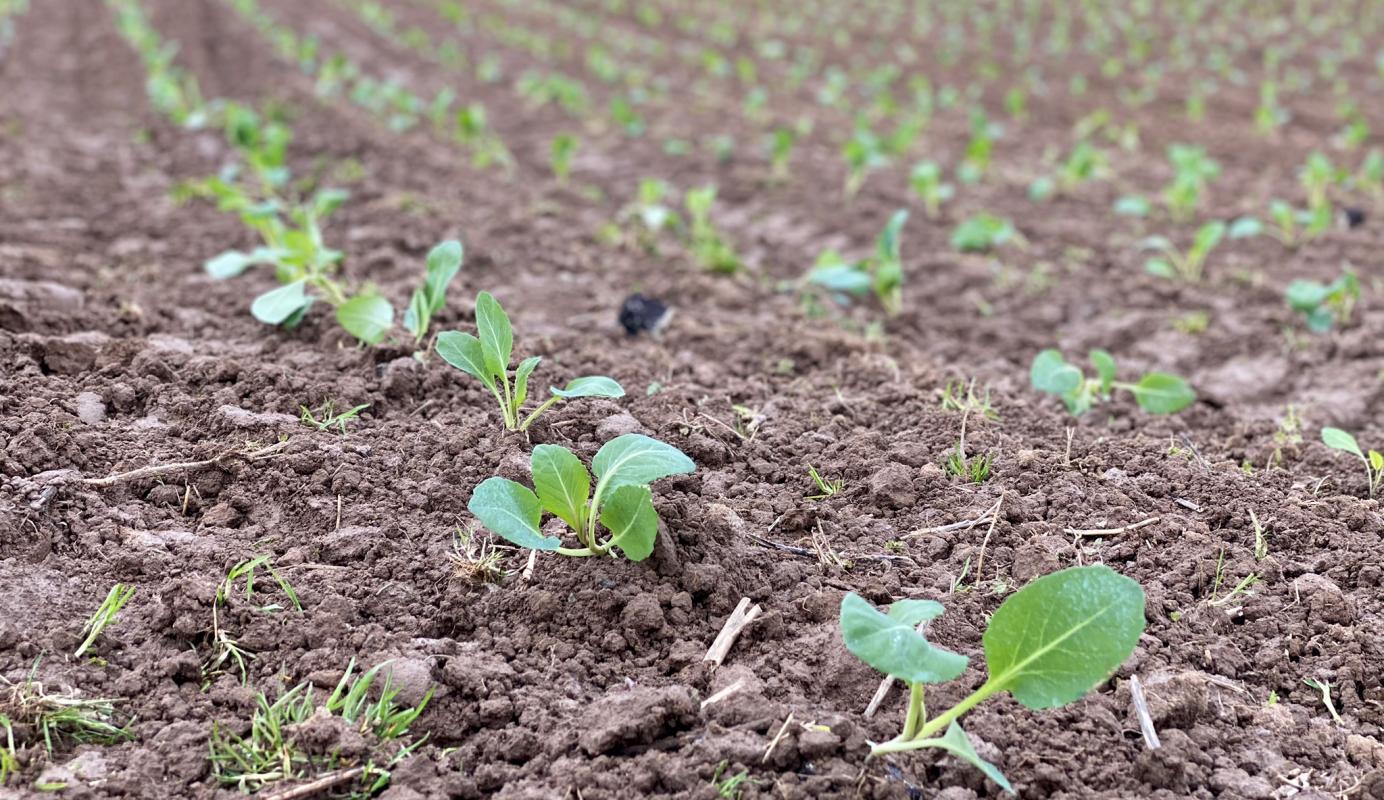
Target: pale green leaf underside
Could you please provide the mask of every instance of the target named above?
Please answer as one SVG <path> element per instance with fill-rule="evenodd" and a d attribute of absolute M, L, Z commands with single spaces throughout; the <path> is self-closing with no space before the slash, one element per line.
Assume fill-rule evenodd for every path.
<path fill-rule="evenodd" d="M 468 511 L 479 519 L 487 529 L 520 547 L 541 550 L 557 550 L 561 543 L 558 538 L 542 536 L 539 525 L 542 515 L 542 505 L 532 491 L 518 483 L 501 477 L 491 477 L 477 486 L 467 506 Z"/>
<path fill-rule="evenodd" d="M 336 308 L 336 317 L 340 325 L 358 339 L 368 344 L 378 344 L 393 326 L 394 311 L 389 301 L 378 295 L 357 295 Z"/>
<path fill-rule="evenodd" d="M 967 657 L 931 645 L 914 627 L 924 619 L 935 617 L 941 610 L 922 606 L 906 606 L 899 616 L 882 613 L 855 593 L 849 593 L 841 600 L 840 625 L 847 649 L 863 661 L 881 672 L 911 683 L 938 683 L 954 679 L 966 669 Z"/>
<path fill-rule="evenodd" d="M 670 475 L 690 473 L 695 470 L 695 464 L 677 448 L 646 436 L 638 434 L 624 434 L 606 443 L 598 452 L 592 462 L 592 468 L 597 479 L 606 482 L 610 490 L 628 484 L 645 485 Z"/>
<path fill-rule="evenodd" d="M 619 548 L 630 561 L 643 561 L 652 553 L 658 527 L 658 518 L 649 488 L 641 485 L 625 485 L 615 490 L 603 504 L 601 510 L 601 522 L 611 533 L 610 544 Z"/>
<path fill-rule="evenodd" d="M 277 325 L 283 323 L 310 304 L 311 300 L 306 293 L 306 281 L 299 280 L 282 286 L 260 295 L 252 302 L 251 313 L 258 320 L 266 324 Z"/>
<path fill-rule="evenodd" d="M 613 379 L 605 376 L 587 376 L 574 379 L 563 388 L 552 387 L 551 391 L 554 395 L 567 399 L 582 397 L 599 397 L 616 398 L 623 397 L 625 393 L 621 385 Z"/>
<path fill-rule="evenodd" d="M 444 331 L 437 336 L 436 351 L 446 362 L 479 380 L 493 391 L 495 387 L 493 379 L 486 369 L 482 345 L 476 337 L 466 333 L 455 331 Z"/>

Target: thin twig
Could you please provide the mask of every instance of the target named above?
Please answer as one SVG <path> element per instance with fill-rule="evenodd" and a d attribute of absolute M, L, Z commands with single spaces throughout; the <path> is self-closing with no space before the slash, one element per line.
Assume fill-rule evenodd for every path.
<path fill-rule="evenodd" d="M 720 666 L 742 631 L 762 614 L 762 608 L 757 604 L 751 605 L 751 599 L 744 596 L 732 613 L 706 653 L 703 660 L 713 662 L 715 666 Z"/>
<path fill-rule="evenodd" d="M 702 710 L 713 704 L 721 701 L 729 697 L 743 688 L 744 680 L 738 680 L 709 697 L 701 702 L 700 707 Z"/>
<path fill-rule="evenodd" d="M 101 478 L 88 478 L 81 481 L 82 485 L 95 486 L 110 486 L 127 481 L 177 472 L 214 466 L 231 457 L 240 457 L 250 461 L 268 456 L 282 449 L 288 443 L 284 441 L 249 453 L 244 453 L 238 450 L 228 450 L 210 459 L 199 461 L 150 466 Z"/>
<path fill-rule="evenodd" d="M 783 544 L 757 535 L 753 533 L 745 534 L 753 541 L 763 546 L 800 556 L 815 557 L 815 553 L 809 549 Z"/>
<path fill-rule="evenodd" d="M 895 682 L 895 678 L 891 676 L 885 676 L 881 681 L 875 693 L 864 712 L 866 718 L 873 718 L 879 707 L 887 697 Z M 930 620 L 923 620 L 914 628 L 921 634 L 925 633 Z"/>
<path fill-rule="evenodd" d="M 978 585 L 982 572 L 983 563 L 987 548 L 998 521 L 1003 501 L 1006 495 L 1006 490 L 1002 490 L 1000 497 L 995 503 L 991 522 L 982 542 L 976 563 L 974 585 Z"/>
<path fill-rule="evenodd" d="M 1134 531 L 1162 521 L 1160 516 L 1155 516 L 1124 526 L 1115 528 L 1083 529 L 1067 528 L 1063 530 L 1067 535 L 1076 536 L 1112 536 Z"/>
<path fill-rule="evenodd" d="M 761 760 L 761 763 L 767 763 L 773 751 L 785 735 L 794 718 L 793 714 L 791 711 L 774 738 L 771 742 Z"/>
<path fill-rule="evenodd" d="M 1141 683 L 1137 675 L 1132 675 L 1129 683 L 1133 705 L 1148 749 L 1155 750 L 1162 746 L 1149 712 Z"/>
<path fill-rule="evenodd" d="M 268 796 L 263 800 L 301 800 L 355 779 L 365 772 L 365 768 L 360 766 L 328 774 L 313 781 Z"/>
<path fill-rule="evenodd" d="M 993 519 L 998 514 L 999 500 L 988 509 L 976 518 L 956 522 L 945 525 L 930 528 L 922 529 L 903 535 L 900 539 L 906 539 L 919 536 L 950 532 L 960 530 L 968 530 Z"/>

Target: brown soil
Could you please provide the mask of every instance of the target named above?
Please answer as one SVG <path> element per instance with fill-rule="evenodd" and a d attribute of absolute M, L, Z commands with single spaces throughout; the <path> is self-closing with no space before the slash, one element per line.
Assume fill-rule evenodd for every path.
<path fill-rule="evenodd" d="M 892 209 L 908 205 L 901 166 L 873 176 L 852 204 L 841 200 L 839 146 L 823 133 L 801 146 L 789 184 L 768 184 L 762 158 L 673 158 L 660 149 L 666 127 L 694 126 L 755 142 L 752 125 L 706 107 L 671 108 L 636 142 L 613 131 L 586 132 L 570 188 L 546 177 L 551 134 L 577 124 L 553 108 L 524 110 L 509 86 L 534 56 L 502 47 L 507 80 L 482 85 L 378 37 L 341 2 L 275 0 L 264 7 L 375 73 L 397 75 L 426 96 L 444 85 L 485 103 L 518 163 L 513 176 L 471 170 L 454 147 L 423 130 L 393 134 L 344 101 L 327 101 L 220 0 L 145 0 L 155 23 L 209 96 L 279 101 L 292 110 L 298 172 L 356 159 L 366 172 L 327 234 L 349 252 L 348 275 L 377 283 L 400 306 L 433 242 L 462 237 L 468 257 L 440 326 L 467 327 L 476 290 L 494 291 L 515 321 L 518 353 L 546 356 L 536 380 L 609 373 L 631 391 L 626 400 L 569 403 L 523 435 L 504 435 L 485 392 L 437 359 L 419 365 L 402 346 L 359 349 L 319 311 L 292 333 L 261 327 L 245 310 L 269 275 L 212 283 L 199 265 L 225 247 L 253 245 L 236 221 L 202 204 L 168 200 L 177 182 L 213 173 L 228 156 L 217 133 L 176 130 L 147 107 L 142 69 L 101 0 L 36 0 L 0 61 L 0 492 L 0 675 L 18 681 L 36 662 L 44 684 L 115 699 L 137 738 L 111 747 L 28 748 L 17 796 L 40 775 L 66 775 L 68 797 L 234 797 L 212 781 L 205 753 L 212 723 L 243 728 L 261 692 L 309 681 L 329 691 L 349 661 L 392 664 L 407 700 L 438 690 L 414 729 L 430 739 L 395 770 L 388 798 L 716 797 L 713 778 L 749 770 L 742 797 L 988 798 L 999 791 L 973 770 L 935 752 L 867 762 L 868 743 L 894 735 L 904 700 L 896 690 L 873 720 L 862 714 L 881 677 L 845 652 L 834 621 L 845 590 L 883 604 L 902 597 L 941 598 L 949 609 L 930 637 L 974 658 L 970 673 L 928 697 L 940 709 L 979 682 L 983 623 L 1007 591 L 1060 566 L 1101 561 L 1140 581 L 1148 595 L 1148 632 L 1115 679 L 1072 707 L 1036 714 L 999 699 L 968 715 L 967 732 L 1026 797 L 1242 798 L 1384 796 L 1384 574 L 1378 554 L 1384 523 L 1356 465 L 1315 443 L 1319 425 L 1334 423 L 1380 443 L 1384 313 L 1376 305 L 1379 218 L 1293 253 L 1261 240 L 1219 253 L 1207 287 L 1178 287 L 1143 275 L 1132 246 L 1142 224 L 1109 216 L 1117 187 L 1103 183 L 1040 207 L 1023 197 L 1031 171 L 1085 111 L 1051 104 L 1001 144 L 999 177 L 966 191 L 938 222 L 916 212 L 904 232 L 905 308 L 881 341 L 858 334 L 869 307 L 833 321 L 807 316 L 778 283 L 796 278 L 826 246 L 863 254 Z M 448 558 L 472 488 L 491 474 L 523 479 L 532 444 L 560 442 L 588 459 L 607 438 L 642 430 L 687 451 L 698 471 L 655 487 L 665 530 L 650 561 L 539 559 L 525 579 L 526 554 L 506 551 L 501 585 L 474 584 Z M 1122 182 L 1151 193 L 1167 177 L 1161 150 L 1169 141 L 1204 140 L 1227 171 L 1214 190 L 1214 213 L 1228 217 L 1294 191 L 1293 165 L 1336 125 L 1324 110 L 1279 142 L 1229 136 L 1223 118 L 1185 129 L 1157 125 L 1159 105 L 1142 110 L 1143 155 L 1122 155 Z M 646 176 L 720 185 L 718 220 L 756 270 L 744 280 L 706 274 L 671 243 L 660 255 L 600 244 L 595 236 Z M 1201 400 L 1180 416 L 1157 419 L 1120 400 L 1076 422 L 1026 384 L 1034 352 L 1056 344 L 1072 354 L 1104 346 L 1131 371 L 1157 367 L 1188 376 Z M 227 623 L 255 655 L 247 688 L 230 674 L 202 687 L 213 589 L 230 564 L 268 553 L 302 598 L 303 612 L 261 614 L 233 602 Z M 1332 278 L 1346 260 L 1362 268 L 1367 299 L 1345 329 L 1288 343 L 1282 289 L 1294 277 Z M 940 466 L 962 423 L 938 402 L 947 380 L 974 377 L 991 390 L 998 420 L 968 419 L 967 447 L 995 456 L 994 477 L 979 486 L 947 476 Z M 980 208 L 1014 218 L 1029 244 L 999 257 L 956 256 L 946 244 L 954 221 Z M 97 488 L 79 481 L 157 464 L 204 459 L 285 437 L 274 456 Z M 678 312 L 663 338 L 627 338 L 615 322 L 621 299 L 635 290 L 666 299 Z M 117 580 L 138 591 L 88 659 L 71 659 L 82 624 Z M 742 596 L 765 609 L 717 670 L 701 657 Z M 296 420 L 299 404 L 371 405 L 345 434 L 311 431 Z M 1147 750 L 1132 710 L 1127 678 L 1144 681 L 1163 748 Z M 1277 422 L 1290 402 L 1304 415 L 1304 439 L 1268 470 Z M 942 164 L 964 147 L 966 121 L 954 114 L 926 134 Z M 1002 512 L 981 558 L 985 526 L 907 536 L 981 515 L 1003 495 Z M 399 3 L 400 19 L 449 35 L 428 2 Z M 840 496 L 813 502 L 807 464 L 846 484 Z M 1071 537 L 1064 530 L 1120 526 L 1156 515 L 1159 522 L 1112 538 Z M 1243 126 L 1256 99 L 1247 87 L 1217 108 Z M 1343 722 L 1334 724 L 1305 677 L 1329 681 Z M 1204 334 L 1181 333 L 1172 322 L 1193 309 L 1210 315 Z M 1247 598 L 1210 605 L 1250 572 L 1262 578 Z M 1268 556 L 1256 561 L 1250 511 L 1267 526 Z M 737 681 L 741 690 L 704 709 L 699 702 Z"/>

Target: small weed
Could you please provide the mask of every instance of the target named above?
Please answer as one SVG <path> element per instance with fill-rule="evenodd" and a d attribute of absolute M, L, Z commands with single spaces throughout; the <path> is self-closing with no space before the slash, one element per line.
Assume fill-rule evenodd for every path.
<path fill-rule="evenodd" d="M 79 657 L 89 649 L 103 630 L 114 623 L 119 612 L 135 593 L 135 587 L 123 584 L 117 583 L 111 587 L 105 600 L 85 625 L 82 632 L 87 634 L 85 639 L 74 653 L 73 658 Z"/>
<path fill-rule="evenodd" d="M 457 574 L 473 583 L 486 584 L 493 584 L 501 582 L 506 574 L 502 564 L 502 555 L 491 540 L 479 540 L 473 528 L 464 529 L 457 527 L 453 533 L 452 552 L 449 557 L 455 566 Z"/>
<path fill-rule="evenodd" d="M 301 611 L 302 607 L 293 588 L 273 567 L 268 555 L 261 555 L 238 563 L 229 570 L 218 585 L 213 601 L 211 632 L 211 653 L 202 668 L 204 682 L 209 683 L 214 676 L 221 674 L 228 665 L 233 664 L 243 684 L 248 682 L 247 661 L 254 659 L 254 654 L 242 648 L 222 624 L 221 615 L 235 591 L 235 584 L 244 579 L 244 597 L 247 602 L 254 599 L 256 571 L 262 569 L 268 572 L 295 609 Z M 256 609 L 268 613 L 284 610 L 283 605 L 272 603 Z"/>
<path fill-rule="evenodd" d="M 748 770 L 744 770 L 729 776 L 722 778 L 729 766 L 729 762 L 723 760 L 717 767 L 711 781 L 712 785 L 717 791 L 717 796 L 731 800 L 739 799 L 746 783 L 755 784 L 761 783 L 750 778 Z"/>
<path fill-rule="evenodd" d="M 1256 559 L 1261 561 L 1267 557 L 1269 550 L 1264 527 L 1260 522 L 1255 511 L 1251 509 L 1250 514 L 1254 535 L 1254 555 Z"/>
<path fill-rule="evenodd" d="M 828 480 L 823 478 L 813 465 L 808 464 L 808 473 L 818 490 L 818 494 L 806 496 L 811 500 L 823 500 L 839 494 L 845 488 L 843 479 Z"/>
<path fill-rule="evenodd" d="M 1325 679 L 1318 680 L 1311 678 L 1304 678 L 1303 683 L 1319 692 L 1323 703 L 1333 720 L 1337 724 L 1343 724 L 1343 720 L 1338 712 L 1336 708 L 1330 692 L 1331 687 L 1330 682 Z"/>
<path fill-rule="evenodd" d="M 370 404 L 358 405 L 348 410 L 337 412 L 333 401 L 327 401 L 316 409 L 311 409 L 305 405 L 300 405 L 300 421 L 322 433 L 335 426 L 343 435 L 347 430 L 347 423 L 357 418 L 362 411 L 369 408 Z"/>
<path fill-rule="evenodd" d="M 6 756 L 0 756 L 0 763 L 7 762 L 17 766 L 17 752 L 13 727 L 17 725 L 20 731 L 31 730 L 42 741 L 48 754 L 63 743 L 111 745 L 134 737 L 127 727 L 115 725 L 114 699 L 84 698 L 72 690 L 59 694 L 51 693 L 35 678 L 39 664 L 35 663 L 28 676 L 14 684 L 0 677 L 0 718 L 6 730 Z M 0 773 L 7 769 L 0 765 Z"/>
<path fill-rule="evenodd" d="M 965 414 L 974 413 L 988 420 L 999 420 L 999 415 L 992 407 L 990 389 L 985 387 L 982 395 L 976 392 L 976 378 L 968 380 L 949 380 L 942 391 L 941 406 L 944 410 L 961 412 Z"/>

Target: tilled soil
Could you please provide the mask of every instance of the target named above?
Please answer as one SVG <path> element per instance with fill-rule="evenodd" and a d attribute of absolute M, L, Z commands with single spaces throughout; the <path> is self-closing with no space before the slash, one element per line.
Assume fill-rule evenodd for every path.
<path fill-rule="evenodd" d="M 174 129 L 147 107 L 141 67 L 100 0 L 36 0 L 0 65 L 0 537 L 0 674 L 15 682 L 35 667 L 44 685 L 114 699 L 135 740 L 107 747 L 28 748 L 22 774 L 4 791 L 27 797 L 37 780 L 66 782 L 65 797 L 234 797 L 211 778 L 206 745 L 213 725 L 243 730 L 256 700 L 306 680 L 328 693 L 351 659 L 369 666 L 389 659 L 404 701 L 436 693 L 413 729 L 428 741 L 394 769 L 389 798 L 717 797 L 713 780 L 748 770 L 741 797 L 993 797 L 999 790 L 974 770 L 933 751 L 867 762 L 868 743 L 894 736 L 905 700 L 896 689 L 873 719 L 863 713 L 881 678 L 843 649 L 835 619 L 846 590 L 881 604 L 912 596 L 947 604 L 929 637 L 973 658 L 963 679 L 928 694 L 941 709 L 981 682 L 983 624 L 1009 590 L 1060 567 L 1100 561 L 1141 582 L 1147 594 L 1148 631 L 1117 677 L 1072 707 L 1033 714 L 1002 698 L 967 715 L 967 732 L 1026 797 L 1384 797 L 1381 517 L 1357 465 L 1315 443 L 1320 425 L 1337 424 L 1379 443 L 1384 314 L 1376 308 L 1378 221 L 1290 253 L 1268 242 L 1236 243 L 1203 287 L 1176 286 L 1142 275 L 1129 220 L 1112 231 L 1110 185 L 1037 207 L 1023 197 L 1029 175 L 1000 176 L 933 222 L 916 212 L 904 234 L 905 310 L 877 337 L 860 334 L 870 309 L 817 319 L 780 288 L 827 246 L 864 254 L 891 210 L 907 204 L 902 176 L 878 176 L 847 206 L 834 148 L 806 148 L 787 185 L 767 184 L 762 163 L 672 160 L 655 142 L 593 133 L 567 188 L 547 178 L 547 142 L 563 123 L 552 109 L 524 110 L 505 84 L 478 84 L 378 38 L 339 2 L 286 0 L 264 3 L 280 20 L 427 94 L 445 85 L 485 101 L 517 162 L 514 175 L 472 170 L 454 147 L 424 130 L 391 133 L 342 100 L 326 100 L 220 0 L 148 0 L 145 7 L 209 97 L 278 101 L 291 110 L 299 172 L 357 161 L 365 173 L 327 231 L 350 255 L 346 274 L 375 282 L 401 306 L 435 241 L 463 238 L 468 254 L 440 326 L 466 329 L 477 290 L 495 292 L 516 324 L 516 355 L 544 355 L 536 381 L 609 373 L 630 390 L 627 399 L 565 403 L 524 435 L 503 433 L 490 396 L 459 372 L 399 345 L 360 349 L 320 311 L 291 333 L 260 326 L 245 309 L 272 282 L 264 273 L 213 283 L 200 264 L 226 247 L 254 245 L 235 220 L 202 204 L 170 201 L 176 183 L 213 173 L 228 156 L 218 134 Z M 606 439 L 642 431 L 682 448 L 699 468 L 654 487 L 665 529 L 649 562 L 538 557 L 502 548 L 505 580 L 478 583 L 451 556 L 472 487 L 496 473 L 523 481 L 532 444 L 560 443 L 589 459 Z M 646 175 L 721 186 L 718 215 L 756 271 L 744 279 L 712 276 L 670 245 L 659 254 L 601 244 L 595 235 Z M 1075 421 L 1027 387 L 1027 362 L 1046 346 L 1110 349 L 1127 369 L 1161 368 L 1189 377 L 1201 399 L 1178 417 L 1151 418 L 1123 399 Z M 302 610 L 266 614 L 235 600 L 220 620 L 254 656 L 246 686 L 231 672 L 203 681 L 214 589 L 230 565 L 266 553 L 302 599 Z M 1263 187 L 1292 187 L 1292 168 L 1312 144 L 1218 138 L 1214 118 L 1201 133 L 1226 168 L 1215 213 L 1231 217 Z M 1344 260 L 1361 270 L 1367 297 L 1349 327 L 1321 337 L 1282 335 L 1297 322 L 1281 296 L 1292 277 L 1334 278 Z M 941 469 L 964 421 L 939 403 L 947 382 L 975 377 L 998 417 L 966 416 L 967 449 L 995 456 L 993 477 L 977 486 Z M 1029 244 L 1001 257 L 957 256 L 946 245 L 954 221 L 982 208 L 1013 217 Z M 677 313 L 661 338 L 625 336 L 615 312 L 632 290 L 664 298 Z M 82 625 L 115 581 L 135 585 L 136 595 L 88 658 L 72 659 Z M 1076 110 L 1040 112 L 1000 160 L 1022 165 L 1065 137 Z M 279 442 L 271 455 L 105 485 L 83 482 L 156 464 L 203 460 Z M 764 608 L 718 669 L 701 658 L 742 596 Z M 325 402 L 371 405 L 345 432 L 309 430 L 296 411 Z M 1128 678 L 1142 680 L 1163 747 L 1147 749 L 1132 709 Z M 808 464 L 845 485 L 840 495 L 813 501 Z M 402 3 L 400 16 L 448 35 L 428 3 Z M 1303 443 L 1274 436 L 1290 402 L 1304 418 Z M 1161 133 L 1147 108 L 1145 154 L 1199 131 Z M 943 154 L 965 144 L 964 120 L 931 133 Z M 1123 175 L 1164 181 L 1161 154 Z M 1212 321 L 1199 335 L 1172 324 L 1197 309 Z M 1336 724 L 1307 679 L 1330 681 Z M 1111 536 L 1071 534 L 1152 519 L 1157 521 Z M 1251 511 L 1264 526 L 1267 554 L 1257 559 Z M 1251 593 L 1221 601 L 1253 572 Z M 710 124 L 690 109 L 681 124 Z"/>

